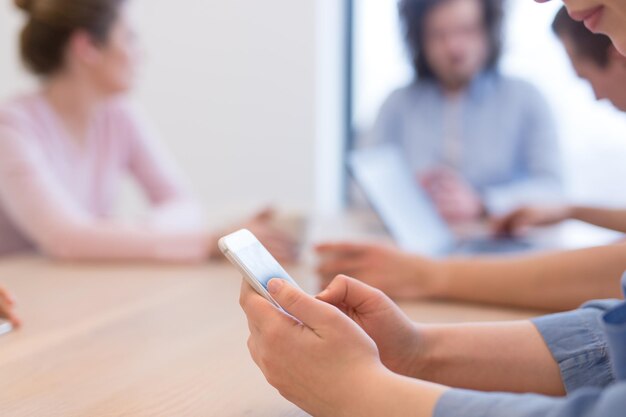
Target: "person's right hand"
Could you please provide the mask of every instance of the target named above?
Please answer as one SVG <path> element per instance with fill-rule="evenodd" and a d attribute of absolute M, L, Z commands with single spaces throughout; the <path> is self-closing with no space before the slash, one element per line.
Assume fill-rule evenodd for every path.
<path fill-rule="evenodd" d="M 337 307 L 360 326 L 374 341 L 378 348 L 381 360 L 385 366 L 393 372 L 412 377 L 416 377 L 419 373 L 419 329 L 400 309 L 393 301 L 380 291 L 361 282 L 341 274 L 335 278 L 326 289 L 319 294 L 316 298 Z"/>
<path fill-rule="evenodd" d="M 566 220 L 571 217 L 571 210 L 569 206 L 561 205 L 557 205 L 553 206 L 530 206 L 522 207 L 502 217 L 491 220 L 494 233 L 501 236 L 522 236 L 528 233 L 529 229 L 533 227 L 554 225 Z"/>
<path fill-rule="evenodd" d="M 2 287 L 0 287 L 0 318 L 3 318 L 9 320 L 13 326 L 17 328 L 21 325 L 21 322 L 14 312 L 15 305 L 15 301 L 8 291 Z"/>
<path fill-rule="evenodd" d="M 464 178 L 457 172 L 449 168 L 443 167 L 439 167 L 422 174 L 418 177 L 418 181 L 434 203 L 440 215 L 449 223 L 459 223 L 474 222 L 484 217 L 487 213 L 486 208 L 480 195 L 476 189 Z"/>
<path fill-rule="evenodd" d="M 382 365 L 375 342 L 355 323 L 331 305 L 312 297 L 281 279 L 272 279 L 268 284 L 267 289 L 271 296 L 284 311 L 277 308 L 256 292 L 244 281 L 241 289 L 240 304 L 246 315 L 250 332 L 248 347 L 253 360 L 261 370 L 269 383 L 277 389 L 281 395 L 312 415 L 319 416 L 381 415 L 364 412 L 360 396 L 379 396 L 375 403 L 384 404 L 388 395 L 380 393 L 388 390 L 386 381 L 394 375 Z"/>
<path fill-rule="evenodd" d="M 430 298 L 437 295 L 442 284 L 441 269 L 437 261 L 401 251 L 395 247 L 377 244 L 333 243 L 317 245 L 316 250 L 321 259 L 317 270 L 321 280 L 321 288 L 326 287 L 336 276 L 341 274 L 351 276 L 381 290 L 392 298 L 401 299 Z"/>

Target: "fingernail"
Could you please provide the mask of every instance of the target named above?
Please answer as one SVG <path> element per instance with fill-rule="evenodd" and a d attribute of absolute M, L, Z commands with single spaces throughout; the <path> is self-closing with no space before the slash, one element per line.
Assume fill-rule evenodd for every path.
<path fill-rule="evenodd" d="M 317 296 L 317 298 L 322 298 L 326 297 L 329 293 L 329 289 L 324 289 L 324 290 L 320 292 Z"/>
<path fill-rule="evenodd" d="M 282 288 L 285 282 L 281 279 L 272 279 L 268 284 L 268 290 L 270 294 L 275 295 L 279 293 Z"/>

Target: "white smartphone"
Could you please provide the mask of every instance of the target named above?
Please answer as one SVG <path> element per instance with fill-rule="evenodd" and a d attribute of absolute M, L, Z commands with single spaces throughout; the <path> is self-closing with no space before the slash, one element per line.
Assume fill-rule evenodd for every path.
<path fill-rule="evenodd" d="M 267 290 L 267 285 L 270 280 L 274 278 L 283 279 L 299 289 L 297 284 L 289 275 L 279 263 L 251 232 L 244 229 L 224 237 L 219 240 L 218 246 L 227 259 L 241 272 L 244 278 L 258 293 L 280 309 L 282 308 L 278 304 L 271 296 Z"/>
<path fill-rule="evenodd" d="M 8 321 L 4 319 L 0 319 L 0 336 L 11 332 L 13 329 L 13 325 Z"/>

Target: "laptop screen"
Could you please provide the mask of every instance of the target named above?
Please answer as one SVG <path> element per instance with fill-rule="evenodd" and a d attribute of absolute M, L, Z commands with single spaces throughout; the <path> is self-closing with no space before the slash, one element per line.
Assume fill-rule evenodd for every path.
<path fill-rule="evenodd" d="M 349 157 L 349 165 L 355 179 L 364 192 L 399 247 L 410 252 L 433 256 L 443 255 L 452 250 L 456 242 L 455 238 L 445 221 L 440 217 L 434 205 L 416 180 L 405 158 L 398 148 L 392 145 L 386 145 L 353 151 Z"/>

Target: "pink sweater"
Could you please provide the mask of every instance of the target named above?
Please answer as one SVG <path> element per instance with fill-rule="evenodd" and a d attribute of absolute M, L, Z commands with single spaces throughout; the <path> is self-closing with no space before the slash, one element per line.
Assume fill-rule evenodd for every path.
<path fill-rule="evenodd" d="M 69 137 L 59 118 L 41 94 L 18 98 L 0 107 L 0 254 L 37 249 L 51 257 L 64 259 L 193 261 L 205 258 L 210 240 L 204 230 L 198 206 L 182 185 L 174 166 L 165 153 L 161 152 L 149 130 L 125 103 L 118 101 L 105 105 L 91 123 L 85 143 L 80 145 Z M 132 225 L 111 219 L 111 211 L 121 177 L 130 173 L 143 189 L 154 210 L 144 223 Z"/>

